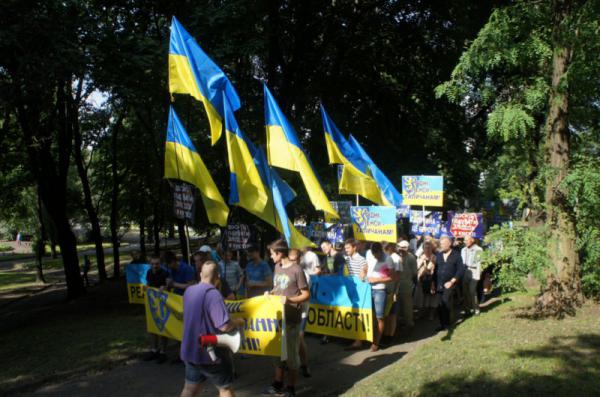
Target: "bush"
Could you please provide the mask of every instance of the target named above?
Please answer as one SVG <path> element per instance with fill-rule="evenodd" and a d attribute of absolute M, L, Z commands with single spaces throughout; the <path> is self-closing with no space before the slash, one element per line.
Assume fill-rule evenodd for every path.
<path fill-rule="evenodd" d="M 14 249 L 13 247 L 8 245 L 2 244 L 0 244 L 0 252 L 4 252 L 13 251 Z"/>
<path fill-rule="evenodd" d="M 551 263 L 546 251 L 546 241 L 543 228 L 532 229 L 516 222 L 512 228 L 508 225 L 496 226 L 492 227 L 485 238 L 485 243 L 489 245 L 489 249 L 483 252 L 482 263 L 482 268 L 495 267 L 495 284 L 505 291 L 525 290 L 525 280 L 530 274 L 543 285 L 546 281 L 547 271 L 552 268 Z"/>

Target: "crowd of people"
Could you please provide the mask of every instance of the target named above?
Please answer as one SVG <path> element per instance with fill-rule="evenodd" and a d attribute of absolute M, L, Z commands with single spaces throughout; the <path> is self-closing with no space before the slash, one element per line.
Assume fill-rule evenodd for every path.
<path fill-rule="evenodd" d="M 374 325 L 374 339 L 369 348 L 374 352 L 395 341 L 415 326 L 415 317 L 433 321 L 437 317 L 440 330 L 448 329 L 452 323 L 451 313 L 457 305 L 461 305 L 465 316 L 478 315 L 480 302 L 483 296 L 481 261 L 482 248 L 472 236 L 459 241 L 443 235 L 439 240 L 428 236 L 415 237 L 409 240 L 401 236 L 397 243 L 363 242 L 351 238 L 336 244 L 326 240 L 319 243 L 320 252 L 308 247 L 302 250 L 289 249 L 285 240 L 278 240 L 268 246 L 268 259 L 263 258 L 258 247 L 236 252 L 203 244 L 192 256 L 193 266 L 170 251 L 165 252 L 162 259 L 156 255 L 150 258 L 151 267 L 147 275 L 148 286 L 168 290 L 184 296 L 184 332 L 179 359 L 185 363 L 185 385 L 181 396 L 194 396 L 198 394 L 202 383 L 208 379 L 218 388 L 221 396 L 233 395 L 233 366 L 231 357 L 224 352 L 214 362 L 198 344 L 198 334 L 227 332 L 241 325 L 230 319 L 223 300 L 243 299 L 268 294 L 280 296 L 285 309 L 286 360 L 275 359 L 274 381 L 262 394 L 294 396 L 298 371 L 305 377 L 311 377 L 304 331 L 307 323 L 311 276 L 337 275 L 357 278 L 371 285 Z M 152 335 L 151 349 L 146 358 L 161 363 L 166 361 L 167 338 Z M 365 349 L 364 341 L 356 340 L 347 346 L 347 350 Z M 320 343 L 329 343 L 329 338 L 324 336 Z M 284 384 L 284 375 L 287 371 L 288 377 Z"/>

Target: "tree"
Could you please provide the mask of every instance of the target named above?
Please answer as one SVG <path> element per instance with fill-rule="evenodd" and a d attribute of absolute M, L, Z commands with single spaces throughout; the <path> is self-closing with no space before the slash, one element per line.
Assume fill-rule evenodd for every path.
<path fill-rule="evenodd" d="M 522 204 L 532 208 L 547 228 L 547 251 L 553 267 L 546 288 L 537 301 L 539 311 L 561 316 L 565 313 L 573 313 L 581 298 L 579 257 L 576 244 L 577 235 L 575 225 L 577 214 L 564 185 L 573 160 L 572 147 L 573 134 L 597 128 L 598 109 L 594 105 L 600 97 L 597 85 L 600 66 L 596 55 L 600 44 L 596 35 L 600 13 L 597 1 L 555 0 L 551 2 L 531 2 L 519 1 L 509 6 L 498 8 L 463 55 L 452 73 L 450 80 L 437 88 L 437 93 L 465 106 L 468 116 L 483 110 L 487 115 L 487 131 L 492 140 L 503 142 L 505 146 L 497 163 L 502 165 L 507 177 L 499 188 L 504 188 L 505 197 L 521 198 Z"/>

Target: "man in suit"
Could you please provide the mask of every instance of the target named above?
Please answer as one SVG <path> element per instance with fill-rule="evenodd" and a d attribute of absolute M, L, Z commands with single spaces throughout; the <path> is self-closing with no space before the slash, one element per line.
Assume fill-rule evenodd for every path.
<path fill-rule="evenodd" d="M 436 291 L 440 296 L 438 310 L 440 325 L 439 331 L 447 329 L 450 325 L 451 301 L 452 295 L 457 284 L 463 277 L 465 270 L 460 251 L 452 249 L 452 240 L 447 236 L 440 237 L 440 250 L 436 256 L 436 264 L 434 276 Z"/>

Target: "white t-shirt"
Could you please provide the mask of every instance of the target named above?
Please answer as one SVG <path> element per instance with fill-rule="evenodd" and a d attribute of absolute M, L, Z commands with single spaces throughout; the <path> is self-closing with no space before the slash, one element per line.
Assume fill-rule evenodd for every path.
<path fill-rule="evenodd" d="M 395 272 L 396 271 L 401 272 L 403 271 L 403 267 L 402 258 L 396 253 L 394 252 L 389 255 L 389 256 L 393 263 Z"/>
<path fill-rule="evenodd" d="M 300 261 L 300 266 L 305 272 L 308 278 L 312 275 L 316 275 L 318 270 L 320 267 L 320 263 L 319 258 L 317 254 L 311 251 L 306 251 L 303 255 Z"/>
<path fill-rule="evenodd" d="M 390 277 L 395 267 L 391 257 L 386 255 L 382 261 L 378 261 L 373 255 L 367 255 L 368 259 L 367 261 L 368 267 L 367 274 L 367 278 L 373 277 L 374 278 L 379 278 Z M 372 289 L 379 290 L 386 288 L 386 283 L 376 283 L 371 285 Z"/>
<path fill-rule="evenodd" d="M 470 248 L 464 247 L 461 251 L 461 256 L 464 264 L 466 268 L 465 270 L 465 274 L 470 275 L 473 280 L 479 280 L 481 272 L 481 254 L 483 249 L 476 244 L 473 244 Z"/>

